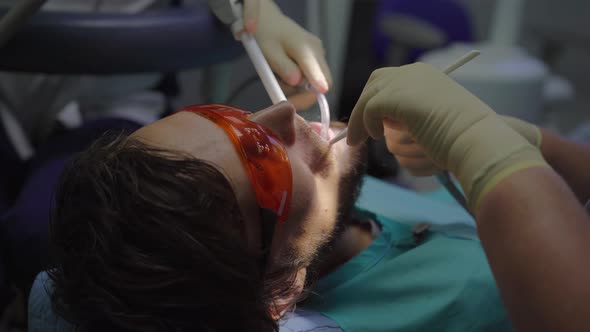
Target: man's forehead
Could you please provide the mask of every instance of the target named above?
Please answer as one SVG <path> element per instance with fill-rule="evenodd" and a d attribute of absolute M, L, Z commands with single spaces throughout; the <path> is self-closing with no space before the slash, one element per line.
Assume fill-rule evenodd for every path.
<path fill-rule="evenodd" d="M 222 149 L 226 147 L 230 150 L 231 146 L 231 142 L 225 132 L 214 123 L 205 118 L 189 112 L 179 112 L 141 128 L 132 134 L 132 136 L 153 145 L 182 152 L 189 153 L 197 158 L 204 159 L 213 145 Z"/>
<path fill-rule="evenodd" d="M 149 144 L 161 148 L 188 154 L 195 158 L 209 162 L 218 168 L 228 179 L 234 187 L 234 192 L 240 197 L 240 191 L 245 184 L 249 186 L 247 175 L 237 152 L 230 139 L 224 130 L 208 119 L 189 112 L 179 112 L 139 129 L 131 136 Z"/>
<path fill-rule="evenodd" d="M 196 158 L 210 162 L 218 168 L 226 177 L 232 185 L 236 197 L 241 207 L 242 213 L 248 220 L 255 220 L 253 216 L 257 214 L 257 207 L 254 193 L 244 166 L 231 140 L 224 130 L 213 122 L 201 116 L 188 112 L 179 112 L 141 128 L 132 134 L 133 137 L 153 146 L 180 152 L 187 153 Z M 255 236 L 248 234 L 249 239 Z M 249 230 L 255 229 L 250 227 Z"/>

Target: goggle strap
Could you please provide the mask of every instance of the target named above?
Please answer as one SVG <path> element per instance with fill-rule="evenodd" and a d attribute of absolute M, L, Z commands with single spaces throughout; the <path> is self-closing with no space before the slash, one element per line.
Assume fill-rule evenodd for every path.
<path fill-rule="evenodd" d="M 260 208 L 261 222 L 261 239 L 262 249 L 261 264 L 261 268 L 265 268 L 267 265 L 271 249 L 272 242 L 278 217 L 277 214 L 270 210 L 265 208 Z"/>

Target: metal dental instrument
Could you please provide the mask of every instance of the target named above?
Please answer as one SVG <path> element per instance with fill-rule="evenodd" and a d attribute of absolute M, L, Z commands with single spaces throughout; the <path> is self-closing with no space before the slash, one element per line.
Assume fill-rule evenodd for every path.
<path fill-rule="evenodd" d="M 347 136 L 347 132 L 348 128 L 345 128 L 332 138 L 329 143 L 332 145 L 343 139 Z"/>
<path fill-rule="evenodd" d="M 230 26 L 232 31 L 235 35 L 241 32 L 239 37 L 261 80 L 265 89 L 273 104 L 276 104 L 287 99 L 254 37 L 250 33 L 242 32 L 244 28 L 243 17 L 243 5 L 241 0 L 208 0 L 210 7 L 217 17 L 224 23 Z M 329 106 L 324 95 L 306 83 L 306 89 L 315 94 L 320 108 L 322 128 L 320 135 L 327 140 L 329 139 L 329 131 L 330 115 Z"/>

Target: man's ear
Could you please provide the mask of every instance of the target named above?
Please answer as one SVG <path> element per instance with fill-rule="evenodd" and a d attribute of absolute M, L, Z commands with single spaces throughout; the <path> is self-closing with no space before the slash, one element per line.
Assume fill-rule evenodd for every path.
<path fill-rule="evenodd" d="M 289 310 L 293 308 L 296 303 L 299 299 L 304 289 L 306 274 L 306 268 L 301 268 L 303 269 L 298 270 L 294 284 L 292 288 L 292 292 L 285 296 L 286 297 L 276 299 L 273 306 L 271 315 L 272 315 L 273 320 L 278 320 Z"/>

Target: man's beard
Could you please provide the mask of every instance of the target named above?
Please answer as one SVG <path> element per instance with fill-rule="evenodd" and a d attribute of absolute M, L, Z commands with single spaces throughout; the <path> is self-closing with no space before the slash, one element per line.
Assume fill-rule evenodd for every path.
<path fill-rule="evenodd" d="M 348 172 L 342 175 L 339 181 L 338 206 L 337 220 L 329 241 L 326 241 L 323 245 L 318 248 L 317 253 L 307 268 L 306 284 L 306 288 L 316 282 L 320 275 L 322 263 L 324 258 L 331 254 L 332 249 L 343 233 L 352 222 L 354 213 L 355 204 L 361 191 L 363 180 L 367 170 L 368 151 L 366 143 L 351 152 L 357 154 L 357 157 L 352 159 L 355 163 Z"/>
<path fill-rule="evenodd" d="M 357 151 L 358 157 L 350 171 L 342 176 L 339 182 L 339 195 L 338 199 L 339 203 L 336 223 L 332 239 L 327 244 L 328 247 L 335 241 L 336 241 L 343 232 L 349 225 L 352 219 L 354 212 L 355 204 L 360 194 L 362 187 L 364 177 L 367 171 L 367 145 L 363 144 Z"/>

